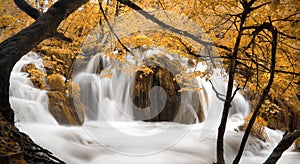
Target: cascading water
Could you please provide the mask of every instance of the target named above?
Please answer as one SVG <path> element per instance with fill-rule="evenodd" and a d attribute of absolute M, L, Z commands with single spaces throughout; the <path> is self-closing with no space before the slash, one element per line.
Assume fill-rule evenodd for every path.
<path fill-rule="evenodd" d="M 130 110 L 129 104 L 126 104 L 126 100 L 129 96 L 128 88 L 130 79 L 129 75 L 121 74 L 116 70 L 111 74 L 115 75 L 111 78 L 100 78 L 107 72 L 102 71 L 100 75 L 95 73 L 98 67 L 108 67 L 107 61 L 99 55 L 94 56 L 88 64 L 85 70 L 81 72 L 74 78 L 74 83 L 80 84 L 81 92 L 80 92 L 83 102 L 86 106 L 86 115 L 88 120 L 109 121 L 120 121 L 133 120 L 121 114 L 130 112 L 125 110 Z M 99 66 L 100 60 L 101 58 L 101 66 Z M 123 109 L 120 109 L 120 105 L 122 105 Z"/>
<path fill-rule="evenodd" d="M 95 71 L 96 56 L 91 60 L 85 71 L 79 73 L 74 80 L 81 85 L 81 94 L 89 98 L 84 100 L 87 109 L 85 123 L 81 126 L 62 126 L 58 124 L 48 111 L 48 107 L 46 91 L 34 88 L 26 73 L 20 71 L 25 64 L 31 63 L 35 64 L 37 68 L 43 70 L 42 59 L 37 54 L 30 52 L 19 61 L 15 66 L 11 74 L 10 101 L 16 114 L 16 125 L 22 131 L 28 134 L 35 142 L 51 151 L 56 156 L 69 163 L 211 163 L 215 161 L 215 155 L 216 139 L 218 122 L 223 104 L 216 96 L 216 92 L 212 89 L 211 84 L 203 79 L 197 79 L 202 88 L 202 101 L 207 103 L 202 103 L 205 113 L 206 118 L 204 122 L 191 125 L 187 125 L 169 122 L 149 122 L 135 121 L 129 116 L 131 112 L 130 88 L 131 82 L 129 75 L 116 70 L 112 71 L 113 76 L 110 78 L 101 78 L 101 74 L 96 76 Z M 229 119 L 225 139 L 225 157 L 226 161 L 231 162 L 237 152 L 243 133 L 233 130 L 242 123 L 242 117 L 249 113 L 249 106 L 243 97 L 238 93 L 232 104 L 234 111 Z M 266 158 L 282 136 L 281 132 L 267 129 L 268 138 L 266 142 L 262 142 L 254 137 L 250 137 L 243 156 L 241 163 L 262 163 Z M 226 83 L 216 73 L 211 78 L 216 90 L 223 94 L 226 90 Z M 298 154 L 294 152 L 289 151 L 284 154 L 278 163 L 293 163 L 300 158 Z M 106 61 L 105 67 L 109 67 Z"/>
<path fill-rule="evenodd" d="M 10 101 L 13 109 L 23 109 L 21 110 L 15 110 L 15 121 L 22 123 L 36 123 L 57 124 L 55 120 L 48 111 L 48 98 L 45 91 L 43 91 L 34 87 L 31 81 L 28 77 L 28 73 L 21 72 L 22 67 L 30 63 L 34 64 L 39 70 L 44 70 L 43 63 L 42 59 L 36 53 L 30 52 L 25 56 L 15 65 L 11 74 L 10 85 Z"/>

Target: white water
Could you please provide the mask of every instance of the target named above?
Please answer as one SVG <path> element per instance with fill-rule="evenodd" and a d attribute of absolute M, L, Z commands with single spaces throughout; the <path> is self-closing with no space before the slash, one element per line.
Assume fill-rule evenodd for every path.
<path fill-rule="evenodd" d="M 33 63 L 39 68 L 43 70 L 42 60 L 36 54 L 31 52 L 22 58 L 16 65 L 11 75 L 10 100 L 16 115 L 16 126 L 31 136 L 34 141 L 54 153 L 54 155 L 69 163 L 162 163 L 211 163 L 215 161 L 215 153 L 217 129 L 218 123 L 223 105 L 222 101 L 217 99 L 215 93 L 211 88 L 211 84 L 202 79 L 197 79 L 199 84 L 203 87 L 202 94 L 207 94 L 207 102 L 202 104 L 206 114 L 206 120 L 202 123 L 187 125 L 169 122 L 152 122 L 132 121 L 130 106 L 132 105 L 129 96 L 129 87 L 131 83 L 131 79 L 129 75 L 115 72 L 111 79 L 104 79 L 99 76 L 92 73 L 93 65 L 91 62 L 85 72 L 80 73 L 74 80 L 81 84 L 82 94 L 88 94 L 95 99 L 87 99 L 91 113 L 90 116 L 95 120 L 87 119 L 83 126 L 75 127 L 59 126 L 48 110 L 47 97 L 44 90 L 35 89 L 25 73 L 20 72 L 22 66 L 28 63 Z M 232 113 L 229 119 L 225 139 L 225 157 L 227 162 L 230 163 L 236 154 L 243 132 L 238 132 L 234 130 L 242 123 L 242 117 L 250 111 L 247 103 L 241 95 L 238 93 L 232 104 L 235 113 Z M 282 132 L 267 129 L 268 139 L 265 143 L 253 137 L 249 138 L 241 163 L 262 163 L 267 157 L 273 148 L 281 138 Z M 299 154 L 290 150 L 284 154 L 278 163 L 296 163 L 300 162 L 300 158 Z M 220 93 L 226 92 L 226 85 L 222 78 L 214 74 L 212 80 L 215 87 Z M 202 96 L 203 102 L 206 101 Z"/>

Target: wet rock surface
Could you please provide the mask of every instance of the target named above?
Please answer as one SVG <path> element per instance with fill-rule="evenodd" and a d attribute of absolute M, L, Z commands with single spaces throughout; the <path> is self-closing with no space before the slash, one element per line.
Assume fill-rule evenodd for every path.
<path fill-rule="evenodd" d="M 83 108 L 76 108 L 74 104 L 73 99 L 70 97 L 66 97 L 62 92 L 56 91 L 50 91 L 48 92 L 49 110 L 50 112 L 59 124 L 68 125 L 82 125 L 84 121 L 84 111 L 81 109 Z"/>
<path fill-rule="evenodd" d="M 201 122 L 204 116 L 201 106 L 199 93 L 197 91 L 189 93 L 186 91 L 179 91 L 183 86 L 176 81 L 176 75 L 182 71 L 182 65 L 181 61 L 177 60 L 171 60 L 167 57 L 163 56 L 155 56 L 154 58 L 150 58 L 145 60 L 146 67 L 136 72 L 134 79 L 134 84 L 132 90 L 132 99 L 134 104 L 133 109 L 134 117 L 139 120 L 152 121 L 173 121 L 183 123 L 195 123 L 197 120 Z M 191 102 L 184 102 L 189 100 L 187 99 L 192 99 L 192 104 L 187 104 Z"/>

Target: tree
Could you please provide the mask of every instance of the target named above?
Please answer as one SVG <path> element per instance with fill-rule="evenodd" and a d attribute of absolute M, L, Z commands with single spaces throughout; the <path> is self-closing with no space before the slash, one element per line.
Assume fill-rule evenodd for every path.
<path fill-rule="evenodd" d="M 68 16 L 72 13 L 83 4 L 87 2 L 87 0 L 60 0 L 50 7 L 47 12 L 39 16 L 36 21 L 26 28 L 19 32 L 13 36 L 7 39 L 0 44 L 0 68 L 2 72 L 0 76 L 0 107 L 1 119 L 3 115 L 8 125 L 14 127 L 14 114 L 9 102 L 9 85 L 10 73 L 15 63 L 24 55 L 28 52 L 35 46 L 46 38 L 53 37 L 53 35 L 57 34 L 56 30 L 60 23 Z M 27 140 L 27 144 L 20 144 L 23 150 L 30 152 L 31 149 L 31 155 L 37 157 L 39 156 L 37 152 L 48 152 L 38 147 L 38 149 L 28 137 Z M 23 136 L 23 134 L 17 131 L 11 135 L 14 136 Z M 16 3 L 20 5 L 22 3 L 27 4 L 25 1 L 19 0 L 15 0 Z M 30 160 L 30 153 L 25 153 L 25 159 Z M 33 150 L 37 149 L 40 151 L 34 152 Z M 21 137 L 16 137 L 18 142 L 21 142 L 17 139 Z"/>
<path fill-rule="evenodd" d="M 10 73 L 15 63 L 24 55 L 28 52 L 35 46 L 46 38 L 53 37 L 53 34 L 56 34 L 56 30 L 61 21 L 62 21 L 79 7 L 83 4 L 87 2 L 87 0 L 70 1 L 67 0 L 63 1 L 59 1 L 52 6 L 46 13 L 42 15 L 32 24 L 15 35 L 2 42 L 0 45 L 0 62 L 1 70 L 3 70 L 1 77 L 0 85 L 1 89 L 0 95 L 1 99 L 0 100 L 2 108 L 1 113 L 9 122 L 14 123 L 14 117 L 13 112 L 9 104 L 9 81 Z"/>

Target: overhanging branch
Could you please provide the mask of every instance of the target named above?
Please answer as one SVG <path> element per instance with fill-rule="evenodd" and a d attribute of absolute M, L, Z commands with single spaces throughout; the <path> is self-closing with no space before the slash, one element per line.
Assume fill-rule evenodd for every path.
<path fill-rule="evenodd" d="M 150 20 L 155 23 L 161 27 L 177 34 L 185 36 L 203 45 L 204 46 L 214 46 L 221 49 L 231 52 L 233 50 L 227 46 L 215 44 L 214 43 L 205 41 L 201 39 L 201 35 L 200 38 L 186 31 L 181 30 L 167 24 L 166 24 L 144 10 L 140 7 L 134 3 L 129 0 L 116 0 L 119 2 L 135 10 L 140 14 L 145 17 L 145 18 Z"/>
<path fill-rule="evenodd" d="M 23 11 L 28 15 L 34 19 L 37 20 L 43 13 L 36 9 L 30 5 L 24 0 L 14 0 L 14 1 L 18 8 L 19 8 Z M 50 36 L 55 38 L 60 39 L 67 42 L 71 42 L 74 41 L 70 38 L 66 36 L 63 33 L 56 31 L 50 34 Z"/>

